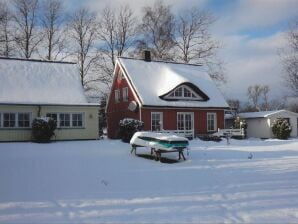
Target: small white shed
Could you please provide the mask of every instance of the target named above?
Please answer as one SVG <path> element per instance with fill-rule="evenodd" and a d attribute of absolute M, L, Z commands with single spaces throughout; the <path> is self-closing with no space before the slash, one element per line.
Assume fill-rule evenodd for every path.
<path fill-rule="evenodd" d="M 298 113 L 290 112 L 292 111 L 282 110 L 279 110 L 275 111 L 263 111 L 257 112 L 239 113 L 238 115 L 241 119 L 245 119 L 247 123 L 248 127 L 247 128 L 247 137 L 266 138 L 273 138 L 274 136 L 272 132 L 271 126 L 274 120 L 277 119 L 287 119 L 290 124 L 292 128 L 291 137 L 297 137 L 298 127 L 297 125 L 298 121 Z"/>

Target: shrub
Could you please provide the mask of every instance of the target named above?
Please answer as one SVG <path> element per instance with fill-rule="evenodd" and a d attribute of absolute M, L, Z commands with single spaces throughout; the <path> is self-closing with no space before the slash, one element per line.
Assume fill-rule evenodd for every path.
<path fill-rule="evenodd" d="M 120 120 L 119 125 L 119 137 L 121 138 L 123 142 L 129 142 L 132 137 L 133 136 L 135 132 L 140 131 L 143 129 L 144 123 L 141 121 L 129 118 L 125 118 L 122 120 Z"/>
<path fill-rule="evenodd" d="M 272 131 L 275 137 L 279 139 L 288 139 L 288 138 L 290 135 L 291 131 L 291 127 L 287 121 L 286 119 L 277 119 L 276 121 L 275 119 L 272 125 Z"/>
<path fill-rule="evenodd" d="M 43 143 L 44 142 L 50 142 L 50 139 L 54 136 L 54 132 L 57 126 L 56 121 L 51 118 L 45 117 L 34 118 L 32 125 L 32 136 L 34 141 L 37 142 Z"/>
<path fill-rule="evenodd" d="M 222 141 L 221 137 L 212 135 L 202 135 L 198 137 L 200 138 L 199 139 L 203 141 L 213 141 L 218 142 Z"/>

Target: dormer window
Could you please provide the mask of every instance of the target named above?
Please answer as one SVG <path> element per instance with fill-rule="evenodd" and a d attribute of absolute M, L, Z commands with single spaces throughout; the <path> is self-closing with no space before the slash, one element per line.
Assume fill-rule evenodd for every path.
<path fill-rule="evenodd" d="M 198 100 L 202 100 L 204 99 L 197 94 L 189 87 L 185 85 L 181 85 L 183 86 L 180 86 L 175 89 L 164 97 L 166 99 L 181 99 Z"/>

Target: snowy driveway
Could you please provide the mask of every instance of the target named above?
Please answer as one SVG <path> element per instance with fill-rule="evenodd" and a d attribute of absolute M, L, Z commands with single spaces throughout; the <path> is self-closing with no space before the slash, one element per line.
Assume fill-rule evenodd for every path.
<path fill-rule="evenodd" d="M 130 154 L 130 145 L 114 140 L 66 142 L 57 142 L 49 144 L 21 143 L 0 143 L 0 223 L 104 223 L 108 222 L 121 223 L 169 223 L 228 222 L 237 223 L 241 222 L 258 223 L 298 223 L 298 138 L 286 141 L 269 140 L 265 141 L 255 140 L 232 140 L 231 145 L 227 146 L 225 142 L 215 143 L 196 140 L 191 141 L 191 152 L 187 161 L 171 164 L 157 162 L 134 156 Z"/>

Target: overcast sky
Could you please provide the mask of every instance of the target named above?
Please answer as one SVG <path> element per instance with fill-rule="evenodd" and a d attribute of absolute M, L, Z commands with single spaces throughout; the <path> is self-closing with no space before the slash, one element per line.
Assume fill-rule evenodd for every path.
<path fill-rule="evenodd" d="M 282 82 L 282 74 L 283 72 L 280 59 L 278 55 L 278 50 L 284 47 L 286 42 L 285 37 L 285 33 L 291 19 L 298 15 L 298 0 L 164 0 L 164 2 L 171 5 L 174 13 L 192 7 L 198 7 L 202 9 L 211 11 L 217 19 L 216 23 L 212 26 L 212 32 L 215 38 L 221 41 L 223 47 L 220 51 L 220 57 L 225 63 L 225 65 L 228 82 L 222 89 L 227 98 L 236 98 L 244 101 L 247 100 L 246 93 L 249 85 L 260 84 L 269 85 L 271 89 L 271 98 L 281 97 L 288 92 Z M 152 5 L 155 1 L 135 0 L 66 0 L 68 9 L 73 9 L 81 5 L 88 7 L 93 10 L 99 11 L 107 5 L 116 6 L 120 3 L 128 3 L 138 16 L 141 14 L 142 7 L 148 5 Z"/>

